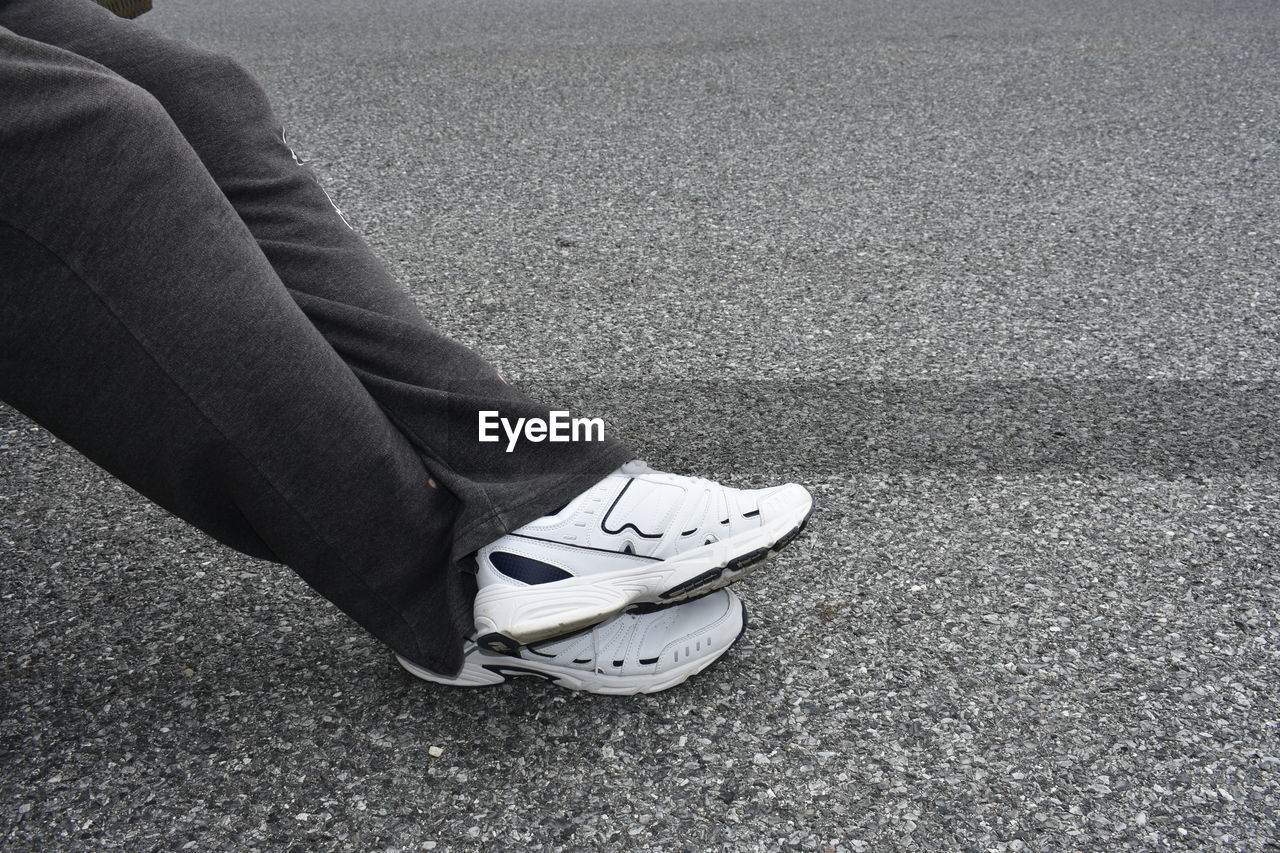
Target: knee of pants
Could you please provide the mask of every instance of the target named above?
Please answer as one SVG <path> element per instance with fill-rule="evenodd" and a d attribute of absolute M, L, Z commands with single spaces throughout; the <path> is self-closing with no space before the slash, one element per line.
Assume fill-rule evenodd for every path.
<path fill-rule="evenodd" d="M 147 87 L 159 97 L 184 132 L 190 137 L 201 129 L 219 129 L 240 128 L 257 123 L 273 122 L 267 96 L 255 78 L 236 60 L 204 49 L 178 42 L 167 42 L 163 45 L 167 60 L 163 63 L 174 75 Z"/>
<path fill-rule="evenodd" d="M 33 67 L 21 86 L 8 94 L 4 127 L 0 128 L 0 187 L 0 218 L 22 224 L 59 210 L 55 201 L 82 194 L 87 181 L 97 180 L 106 167 L 114 174 L 180 136 L 160 103 L 142 88 L 115 75 L 85 66 L 44 64 Z"/>
<path fill-rule="evenodd" d="M 169 133 L 173 132 L 172 122 L 162 104 L 148 91 L 122 78 L 106 78 L 91 97 L 99 98 L 103 106 L 103 117 L 119 125 L 122 136 L 134 133 L 153 135 L 159 127 L 165 127 Z"/>

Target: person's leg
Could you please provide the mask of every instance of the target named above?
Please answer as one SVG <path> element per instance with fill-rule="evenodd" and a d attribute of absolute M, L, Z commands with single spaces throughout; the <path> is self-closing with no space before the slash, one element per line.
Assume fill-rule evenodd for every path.
<path fill-rule="evenodd" d="M 156 502 L 241 551 L 286 563 L 400 655 L 445 673 L 461 664 L 461 638 L 470 628 L 470 593 L 447 560 L 451 533 L 460 506 L 448 491 L 431 487 L 419 454 L 288 294 L 253 238 L 161 106 L 144 91 L 88 60 L 0 28 L 0 295 L 0 396 Z"/>
<path fill-rule="evenodd" d="M 461 501 L 453 535 L 453 557 L 460 558 L 573 498 L 635 455 L 617 441 L 520 443 L 509 453 L 504 443 L 477 442 L 479 411 L 498 411 L 507 419 L 548 417 L 548 410 L 511 388 L 475 353 L 441 335 L 426 322 L 408 295 L 337 212 L 308 169 L 298 165 L 259 85 L 231 59 L 159 35 L 134 22 L 120 19 L 88 0 L 6 0 L 0 3 L 0 23 L 21 35 L 65 49 L 104 65 L 154 95 L 186 138 L 251 233 L 294 300 L 423 457 L 433 476 Z"/>
<path fill-rule="evenodd" d="M 532 642 L 606 617 L 631 603 L 667 603 L 695 597 L 739 578 L 796 535 L 812 504 L 800 487 L 744 494 L 701 480 L 638 470 L 609 474 L 631 455 L 620 443 L 523 445 L 513 454 L 475 440 L 478 411 L 494 408 L 507 417 L 543 417 L 547 412 L 507 387 L 480 358 L 436 334 L 332 209 L 324 195 L 275 136 L 276 126 L 259 88 L 232 62 L 131 29 L 124 30 L 83 0 L 0 0 L 0 22 L 112 63 L 160 97 L 258 241 L 295 300 L 441 480 L 461 499 L 453 532 L 453 558 L 482 548 L 480 580 L 489 588 L 484 621 L 490 648 L 510 650 L 513 643 Z M 462 625 L 471 602 L 454 595 L 452 612 Z M 543 514 L 563 503 L 565 508 L 549 519 Z"/>

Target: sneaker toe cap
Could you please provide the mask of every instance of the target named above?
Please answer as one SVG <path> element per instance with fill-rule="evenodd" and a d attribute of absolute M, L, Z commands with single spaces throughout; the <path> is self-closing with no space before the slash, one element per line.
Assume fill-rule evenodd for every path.
<path fill-rule="evenodd" d="M 740 599 L 731 589 L 724 589 L 674 607 L 669 611 L 672 621 L 665 633 L 665 642 L 647 654 L 658 658 L 657 667 L 659 671 L 686 664 L 694 658 L 717 657 L 737 640 L 745 625 L 745 609 Z"/>
<path fill-rule="evenodd" d="M 805 517 L 812 508 L 813 501 L 809 491 L 799 484 L 791 483 L 758 492 L 757 504 L 762 522 L 767 522 L 785 516 L 797 517 L 797 521 Z"/>

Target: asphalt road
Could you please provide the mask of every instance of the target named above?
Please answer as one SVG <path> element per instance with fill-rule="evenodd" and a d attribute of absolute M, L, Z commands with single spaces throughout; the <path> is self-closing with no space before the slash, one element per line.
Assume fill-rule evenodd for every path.
<path fill-rule="evenodd" d="M 232 54 L 260 76 L 294 145 L 439 327 L 480 350 L 514 380 L 584 413 L 599 414 L 657 467 L 749 485 L 794 478 L 813 489 L 819 505 L 806 537 L 742 587 L 753 624 L 729 658 L 683 687 L 652 697 L 610 700 L 524 682 L 478 692 L 434 688 L 404 676 L 387 653 L 285 570 L 235 555 L 149 505 L 12 410 L 0 408 L 0 848 L 7 850 L 1084 850 L 1268 850 L 1280 839 L 1280 376 L 1280 6 L 1272 2 L 855 2 L 484 0 L 479 2 L 163 0 L 140 24 Z"/>

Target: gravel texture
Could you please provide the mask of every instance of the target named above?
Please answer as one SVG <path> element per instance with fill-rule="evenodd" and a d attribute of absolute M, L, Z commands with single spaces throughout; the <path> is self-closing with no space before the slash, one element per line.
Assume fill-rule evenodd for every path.
<path fill-rule="evenodd" d="M 439 327 L 480 350 L 515 381 L 580 413 L 600 414 L 659 468 L 709 475 L 743 486 L 794 478 L 813 489 L 819 505 L 807 535 L 742 588 L 753 624 L 729 658 L 684 686 L 657 696 L 609 700 L 524 681 L 478 692 L 436 688 L 404 676 L 387 653 L 287 571 L 234 554 L 154 508 L 14 411 L 0 407 L 0 845 L 5 850 L 395 851 L 444 850 L 1280 850 L 1280 190 L 1280 7 L 1272 2 L 782 2 L 565 0 L 162 2 L 140 24 L 234 54 L 263 80 L 298 151 Z"/>

